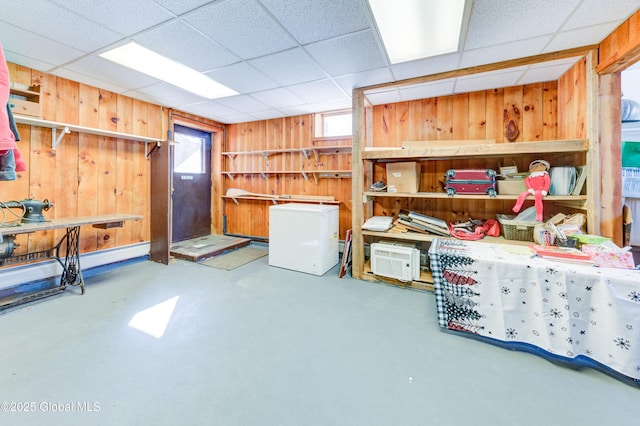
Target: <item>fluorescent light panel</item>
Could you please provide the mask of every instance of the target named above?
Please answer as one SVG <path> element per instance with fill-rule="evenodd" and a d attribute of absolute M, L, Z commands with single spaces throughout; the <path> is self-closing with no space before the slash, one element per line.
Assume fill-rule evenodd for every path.
<path fill-rule="evenodd" d="M 453 52 L 458 49 L 459 39 L 466 0 L 368 0 L 391 63 L 398 63 Z"/>
<path fill-rule="evenodd" d="M 200 96 L 210 99 L 220 98 L 239 94 L 235 91 L 213 80 L 200 72 L 158 54 L 134 42 L 123 45 L 99 55 L 103 58 L 151 76 Z"/>

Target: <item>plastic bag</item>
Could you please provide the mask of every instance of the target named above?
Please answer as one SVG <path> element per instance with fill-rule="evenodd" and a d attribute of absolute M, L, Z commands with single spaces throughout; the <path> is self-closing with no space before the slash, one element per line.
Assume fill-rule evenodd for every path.
<path fill-rule="evenodd" d="M 450 232 L 453 237 L 465 240 L 478 240 L 484 238 L 486 235 L 496 237 L 500 235 L 500 227 L 498 221 L 493 219 L 487 220 L 472 220 L 462 223 L 453 223 L 449 224 Z"/>

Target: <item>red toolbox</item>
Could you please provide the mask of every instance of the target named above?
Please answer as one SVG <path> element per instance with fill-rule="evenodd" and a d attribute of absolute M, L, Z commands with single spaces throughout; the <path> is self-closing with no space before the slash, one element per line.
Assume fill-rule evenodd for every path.
<path fill-rule="evenodd" d="M 496 197 L 496 171 L 489 169 L 449 169 L 446 174 L 446 191 L 448 195 L 452 196 L 456 194 L 487 194 L 492 197 Z"/>

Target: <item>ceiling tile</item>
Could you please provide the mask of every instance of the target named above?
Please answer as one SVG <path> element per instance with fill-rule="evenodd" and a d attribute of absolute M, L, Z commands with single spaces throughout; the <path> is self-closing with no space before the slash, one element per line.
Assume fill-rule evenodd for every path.
<path fill-rule="evenodd" d="M 301 83 L 309 81 L 322 79 L 328 76 L 309 55 L 301 48 L 296 48 L 269 55 L 249 61 L 249 63 L 269 77 L 282 85 L 288 85 Z"/>
<path fill-rule="evenodd" d="M 619 20 L 621 16 L 628 17 L 640 7 L 639 1 L 631 0 L 582 0 L 578 8 L 563 25 L 562 30 L 581 28 L 588 26 L 596 25 L 607 22 L 615 21 Z"/>
<path fill-rule="evenodd" d="M 81 51 L 54 41 L 33 33 L 0 21 L 0 39 L 7 55 L 7 59 L 12 58 L 21 65 L 26 66 L 40 64 L 40 66 L 34 66 L 35 69 L 46 71 L 52 68 L 49 64 L 57 66 L 71 61 L 84 55 L 85 53 Z M 18 61 L 19 58 L 28 58 L 27 62 Z M 20 52 L 26 52 L 27 54 L 20 54 Z M 41 66 L 47 64 L 46 68 Z"/>
<path fill-rule="evenodd" d="M 248 94 L 249 93 L 271 89 L 278 87 L 277 83 L 258 71 L 247 63 L 243 62 L 226 66 L 206 73 L 209 76 L 215 80 L 235 90 L 240 93 Z"/>
<path fill-rule="evenodd" d="M 119 85 L 114 84 L 110 81 L 101 80 L 92 76 L 81 74 L 71 70 L 63 68 L 57 68 L 53 75 L 73 81 L 109 91 L 116 93 L 123 93 L 127 91 L 127 88 Z"/>
<path fill-rule="evenodd" d="M 252 113 L 258 111 L 262 111 L 268 109 L 268 106 L 260 102 L 248 95 L 240 95 L 238 96 L 234 96 L 223 98 L 217 99 L 218 103 L 229 107 L 241 112 L 246 113 Z"/>
<path fill-rule="evenodd" d="M 253 93 L 251 96 L 264 104 L 274 108 L 291 105 L 299 105 L 305 103 L 302 99 L 295 95 L 285 88 L 278 88 L 276 89 Z"/>
<path fill-rule="evenodd" d="M 254 117 L 259 120 L 264 120 L 278 118 L 283 116 L 283 114 L 280 110 L 271 109 L 269 110 L 262 111 L 256 112 L 252 112 L 250 115 Z"/>
<path fill-rule="evenodd" d="M 454 79 L 449 79 L 441 81 L 432 82 L 414 85 L 409 87 L 400 87 L 398 91 L 402 100 L 405 101 L 429 98 L 433 97 L 444 96 L 453 94 L 454 84 Z"/>
<path fill-rule="evenodd" d="M 514 4 L 513 0 L 474 0 L 464 48 L 467 50 L 490 46 L 529 38 L 552 33 L 558 30 L 576 6 L 580 0 L 551 0 L 521 1 Z M 534 19 L 540 16 L 544 16 L 544 19 Z"/>
<path fill-rule="evenodd" d="M 163 82 L 158 83 L 136 89 L 136 91 L 158 99 L 162 100 L 162 105 L 166 106 L 175 107 L 192 104 L 203 101 L 206 98 L 191 93 L 170 84 Z"/>
<path fill-rule="evenodd" d="M 174 15 L 152 0 L 120 0 L 98 1 L 76 0 L 50 0 L 80 15 L 92 20 L 95 24 L 100 25 L 127 36 L 131 35 L 172 18 Z M 58 21 L 57 25 L 61 25 Z"/>
<path fill-rule="evenodd" d="M 553 52 L 568 49 L 575 46 L 584 45 L 598 44 L 610 33 L 616 28 L 616 25 L 609 23 L 585 28 L 568 31 L 564 31 L 556 34 L 543 51 L 543 53 Z"/>
<path fill-rule="evenodd" d="M 516 85 L 517 81 L 522 77 L 527 67 L 516 67 L 506 71 L 482 73 L 469 76 L 458 77 L 455 86 L 455 93 L 461 93 L 507 87 Z"/>
<path fill-rule="evenodd" d="M 97 49 L 106 44 L 112 43 L 120 39 L 121 35 L 77 15 L 71 11 L 52 3 L 36 0 L 20 0 L 21 6 L 28 9 L 27 14 L 23 9 L 14 7 L 15 0 L 8 1 L 4 0 L 0 4 L 0 19 L 25 31 L 38 34 L 49 40 L 54 41 L 71 46 L 86 53 Z"/>
<path fill-rule="evenodd" d="M 234 0 L 217 2 L 199 9 L 194 13 L 186 14 L 184 19 L 196 28 L 215 40 L 235 54 L 244 59 L 250 59 L 294 47 L 296 43 L 282 28 L 263 7 L 254 0 Z"/>
<path fill-rule="evenodd" d="M 162 25 L 140 35 L 133 37 L 135 41 L 156 52 L 199 71 L 204 72 L 239 61 L 239 58 L 217 43 L 206 37 L 182 21 L 175 21 L 166 25 Z"/>
<path fill-rule="evenodd" d="M 393 75 L 388 67 L 384 67 L 376 69 L 337 77 L 333 79 L 346 93 L 351 93 L 354 88 L 359 88 L 387 82 L 393 81 Z"/>
<path fill-rule="evenodd" d="M 30 58 L 7 50 L 4 51 L 6 61 L 26 67 L 47 72 L 55 67 L 54 65 L 41 61 L 37 59 Z M 0 39 L 2 39 L 2 35 L 0 33 Z"/>
<path fill-rule="evenodd" d="M 461 54 L 457 53 L 453 53 L 451 54 L 446 54 L 433 57 L 400 63 L 391 65 L 391 69 L 395 80 L 401 80 L 425 75 L 429 75 L 452 70 L 457 69 L 461 59 Z"/>
<path fill-rule="evenodd" d="M 301 45 L 347 34 L 372 27 L 365 1 L 308 0 L 260 0 L 263 5 L 270 11 L 297 40 Z"/>
<path fill-rule="evenodd" d="M 153 84 L 159 81 L 154 78 L 133 70 L 96 56 L 88 56 L 64 66 L 65 69 L 101 80 L 108 81 L 112 83 L 126 88 L 130 90 L 135 89 Z"/>
<path fill-rule="evenodd" d="M 296 85 L 287 87 L 290 91 L 308 103 L 315 103 L 349 97 L 332 81 L 327 79 L 313 82 Z"/>
<path fill-rule="evenodd" d="M 227 124 L 240 123 L 258 121 L 255 117 L 249 114 L 239 113 L 226 116 L 222 116 L 219 118 L 217 120 Z"/>
<path fill-rule="evenodd" d="M 384 104 L 401 102 L 402 99 L 398 90 L 396 89 L 389 90 L 383 90 L 367 93 L 366 97 L 369 102 L 373 105 L 380 105 Z"/>
<path fill-rule="evenodd" d="M 193 9 L 195 9 L 203 5 L 211 2 L 211 0 L 155 0 L 156 2 L 164 7 L 176 15 L 180 15 Z"/>
<path fill-rule="evenodd" d="M 317 113 L 348 109 L 352 109 L 352 103 L 350 98 L 341 98 L 339 99 L 331 100 L 327 101 L 308 104 L 311 108 L 311 112 Z"/>
<path fill-rule="evenodd" d="M 318 112 L 321 112 L 314 110 L 313 104 L 302 104 L 304 105 L 290 106 L 278 109 L 285 115 L 289 117 Z"/>
<path fill-rule="evenodd" d="M 311 44 L 305 46 L 305 48 L 314 59 L 332 76 L 338 76 L 386 66 L 387 62 L 372 30 L 367 30 Z"/>
<path fill-rule="evenodd" d="M 495 46 L 467 51 L 463 53 L 459 68 L 465 68 L 505 61 L 512 59 L 536 55 L 541 53 L 541 46 L 545 46 L 550 40 L 551 36 L 545 36 L 545 37 L 523 40 L 516 42 Z"/>
<path fill-rule="evenodd" d="M 202 102 L 188 105 L 184 105 L 179 108 L 183 111 L 206 117 L 217 117 L 228 116 L 233 114 L 237 114 L 240 112 L 221 104 L 216 101 L 205 101 L 207 102 Z"/>
<path fill-rule="evenodd" d="M 555 81 L 560 77 L 579 60 L 582 58 L 580 57 L 575 57 L 559 60 L 546 62 L 541 64 L 536 64 L 527 69 L 523 76 L 518 80 L 517 84 L 526 84 L 549 81 Z"/>

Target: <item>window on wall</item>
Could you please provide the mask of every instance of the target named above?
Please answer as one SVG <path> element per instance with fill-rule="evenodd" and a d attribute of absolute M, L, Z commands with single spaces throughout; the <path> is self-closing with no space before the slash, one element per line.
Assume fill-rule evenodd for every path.
<path fill-rule="evenodd" d="M 179 173 L 185 173 L 200 174 L 205 173 L 204 154 L 205 147 L 204 140 L 201 138 L 182 133 L 175 132 L 175 136 L 177 144 L 174 145 L 174 172 Z"/>
<path fill-rule="evenodd" d="M 350 136 L 352 135 L 352 110 L 343 110 L 341 111 L 335 111 L 316 114 L 316 137 L 327 137 Z"/>

